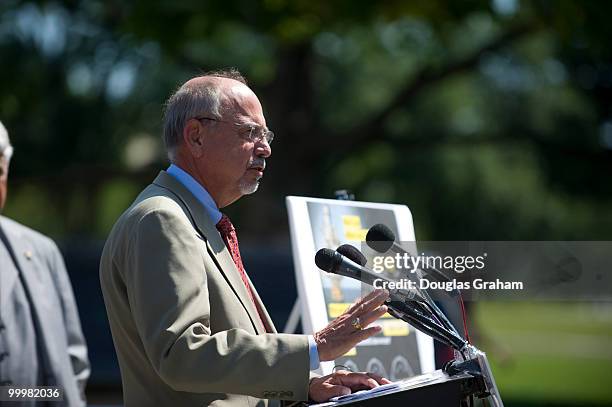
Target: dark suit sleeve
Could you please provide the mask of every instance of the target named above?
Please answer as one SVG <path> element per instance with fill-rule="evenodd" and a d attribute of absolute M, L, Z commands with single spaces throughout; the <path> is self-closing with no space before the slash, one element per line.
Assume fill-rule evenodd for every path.
<path fill-rule="evenodd" d="M 86 343 L 82 331 L 80 321 L 72 288 L 63 259 L 55 243 L 50 240 L 49 257 L 50 270 L 56 286 L 56 290 L 62 306 L 62 312 L 65 330 L 68 343 L 68 351 L 74 374 L 75 379 L 80 390 L 82 399 L 85 400 L 85 391 L 86 383 L 90 375 L 90 364 L 88 359 Z"/>

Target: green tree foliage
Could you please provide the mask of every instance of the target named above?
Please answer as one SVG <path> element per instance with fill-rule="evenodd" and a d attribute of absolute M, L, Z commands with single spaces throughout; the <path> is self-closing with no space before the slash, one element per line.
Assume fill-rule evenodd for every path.
<path fill-rule="evenodd" d="M 162 101 L 183 80 L 204 71 L 233 65 L 246 74 L 262 101 L 270 127 L 278 134 L 269 168 L 257 198 L 245 198 L 230 209 L 247 236 L 269 225 L 285 225 L 284 194 L 330 197 L 334 189 L 351 188 L 361 200 L 405 203 L 412 209 L 419 239 L 608 239 L 612 228 L 612 173 L 612 65 L 609 42 L 612 30 L 606 20 L 612 8 L 604 1 L 400 1 L 378 2 L 354 1 L 80 1 L 56 2 L 4 1 L 0 7 L 0 57 L 2 61 L 0 118 L 8 128 L 17 151 L 11 167 L 11 188 L 6 213 L 55 235 L 80 234 L 103 237 L 117 215 L 165 163 L 160 140 Z M 277 234 L 287 236 L 284 227 L 278 226 Z"/>

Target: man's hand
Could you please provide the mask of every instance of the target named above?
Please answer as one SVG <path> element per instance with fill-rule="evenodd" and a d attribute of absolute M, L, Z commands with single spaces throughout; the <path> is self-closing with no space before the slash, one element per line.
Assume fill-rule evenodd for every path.
<path fill-rule="evenodd" d="M 380 332 L 382 328 L 378 326 L 371 327 L 366 329 L 367 326 L 378 319 L 388 310 L 383 304 L 388 297 L 388 292 L 385 290 L 376 290 L 354 303 L 350 308 L 320 331 L 314 333 L 314 337 L 319 354 L 320 361 L 329 361 L 334 360 L 347 352 L 358 343 Z"/>
<path fill-rule="evenodd" d="M 323 402 L 328 400 L 333 397 L 346 395 L 359 390 L 370 389 L 378 386 L 382 384 L 388 384 L 392 382 L 372 373 L 356 373 L 340 370 L 332 374 L 322 377 L 314 378 L 310 381 L 309 392 L 309 398 L 316 402 Z"/>

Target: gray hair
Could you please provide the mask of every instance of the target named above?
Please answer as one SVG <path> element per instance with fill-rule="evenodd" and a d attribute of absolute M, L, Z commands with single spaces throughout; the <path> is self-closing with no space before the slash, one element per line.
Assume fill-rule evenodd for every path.
<path fill-rule="evenodd" d="M 0 156 L 5 157 L 7 161 L 10 161 L 13 152 L 13 148 L 10 143 L 10 139 L 9 138 L 8 133 L 1 121 L 0 123 Z"/>
<path fill-rule="evenodd" d="M 174 162 L 175 158 L 176 149 L 181 143 L 183 130 L 188 120 L 202 116 L 217 119 L 221 119 L 221 113 L 220 111 L 222 99 L 226 96 L 222 94 L 218 81 L 207 81 L 203 83 L 193 83 L 187 82 L 177 89 L 165 103 L 163 137 L 169 161 Z M 201 78 L 208 77 L 227 78 L 236 80 L 242 83 L 246 84 L 246 79 L 235 69 L 228 70 L 208 72 L 199 77 Z"/>

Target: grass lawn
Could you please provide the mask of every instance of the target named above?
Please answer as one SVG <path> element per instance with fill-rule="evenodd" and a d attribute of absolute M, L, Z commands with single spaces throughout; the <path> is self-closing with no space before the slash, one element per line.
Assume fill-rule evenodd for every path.
<path fill-rule="evenodd" d="M 491 362 L 494 374 L 503 399 L 536 403 L 591 404 L 612 404 L 612 304 L 592 303 L 565 303 L 483 302 L 473 304 L 471 316 L 477 324 L 474 341 L 477 346 L 486 352 Z"/>

